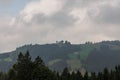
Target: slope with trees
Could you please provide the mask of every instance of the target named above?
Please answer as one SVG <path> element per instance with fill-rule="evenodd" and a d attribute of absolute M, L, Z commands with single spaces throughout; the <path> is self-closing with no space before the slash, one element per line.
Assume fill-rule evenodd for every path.
<path fill-rule="evenodd" d="M 71 71 L 75 71 L 80 70 L 84 72 L 85 70 L 90 71 L 97 72 L 102 71 L 105 67 L 109 67 L 109 69 L 111 69 L 115 67 L 113 66 L 120 64 L 120 41 L 104 41 L 97 43 L 87 42 L 84 44 L 71 44 L 70 42 L 66 41 L 57 41 L 56 43 L 40 45 L 39 44 L 31 45 L 25 45 L 21 47 L 15 48 L 17 49 L 11 52 L 0 54 L 0 71 L 5 71 L 7 72 L 17 60 L 17 57 L 20 52 L 25 53 L 28 49 L 29 51 L 31 56 L 32 56 L 31 60 L 34 60 L 37 56 L 41 56 L 45 63 L 50 69 L 60 72 L 66 67 Z"/>

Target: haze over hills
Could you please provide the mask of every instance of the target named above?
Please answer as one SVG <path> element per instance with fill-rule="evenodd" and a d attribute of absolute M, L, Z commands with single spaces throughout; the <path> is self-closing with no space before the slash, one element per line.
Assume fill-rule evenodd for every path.
<path fill-rule="evenodd" d="M 26 53 L 24 52 L 29 51 L 30 54 L 32 58 L 33 59 L 38 56 L 39 56 L 45 61 L 46 65 L 50 67 L 53 70 L 55 70 L 60 72 L 64 69 L 62 68 L 68 67 L 70 71 L 80 70 L 82 71 L 87 70 L 91 72 L 95 71 L 96 72 L 103 70 L 103 68 L 108 67 L 110 69 L 119 64 L 120 64 L 120 41 L 104 41 L 97 43 L 87 42 L 84 44 L 71 44 L 70 42 L 66 41 L 62 41 L 58 42 L 50 44 L 46 44 L 42 45 L 38 44 L 32 45 L 25 45 L 21 47 L 20 47 L 15 50 L 11 52 L 5 53 L 0 54 L 0 70 L 5 71 L 9 70 L 13 63 L 15 63 L 17 59 L 18 54 L 21 52 Z"/>

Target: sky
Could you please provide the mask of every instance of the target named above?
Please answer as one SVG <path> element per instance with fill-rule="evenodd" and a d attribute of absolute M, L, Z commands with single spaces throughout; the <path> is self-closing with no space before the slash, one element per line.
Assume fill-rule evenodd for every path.
<path fill-rule="evenodd" d="M 57 41 L 63 40 L 67 40 L 73 43 L 79 43 L 77 44 L 83 43 L 87 41 L 97 42 L 105 40 L 120 40 L 120 0 L 0 0 L 0 52 L 5 52 L 14 50 L 17 47 L 27 44 L 38 44 L 53 43 Z"/>

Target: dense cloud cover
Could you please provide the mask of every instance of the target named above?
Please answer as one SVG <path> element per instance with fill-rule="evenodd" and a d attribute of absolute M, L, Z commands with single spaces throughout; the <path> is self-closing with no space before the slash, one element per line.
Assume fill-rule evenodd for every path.
<path fill-rule="evenodd" d="M 93 41 L 93 42 L 105 40 L 116 40 L 116 39 L 120 40 L 120 35 L 119 37 L 120 31 L 120 26 L 119 28 L 120 22 L 120 1 L 118 0 L 32 0 L 27 3 L 22 10 L 21 9 L 17 15 L 18 16 L 6 16 L 0 17 L 0 35 L 1 39 L 0 44 L 0 51 L 10 50 L 15 48 L 16 47 L 24 44 L 28 44 L 33 43 L 33 44 L 38 43 L 49 43 L 54 42 L 57 40 L 68 40 L 72 42 L 73 43 L 81 43 L 87 41 Z M 6 3 L 5 2 L 11 3 L 8 1 L 10 0 L 4 0 L 6 1 L 1 0 L 0 2 Z"/>

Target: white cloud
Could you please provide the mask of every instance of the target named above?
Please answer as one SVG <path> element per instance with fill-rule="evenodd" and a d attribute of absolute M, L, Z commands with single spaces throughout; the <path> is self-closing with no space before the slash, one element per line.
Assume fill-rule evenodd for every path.
<path fill-rule="evenodd" d="M 24 9 L 25 10 L 22 10 L 20 14 L 23 15 L 24 20 L 27 22 L 29 22 L 32 18 L 34 15 L 39 14 L 43 14 L 47 16 L 50 16 L 54 14 L 60 10 L 61 10 L 65 2 L 63 1 L 65 0 L 51 0 L 53 1 L 49 0 L 35 0 L 37 1 L 33 1 L 27 5 Z"/>
<path fill-rule="evenodd" d="M 120 34 L 120 28 L 119 26 L 120 18 L 119 12 L 120 14 L 119 8 L 120 8 L 119 4 L 120 0 L 87 0 L 33 0 L 25 6 L 23 10 L 21 10 L 17 17 L 13 18 L 9 17 L 5 18 L 5 17 L 0 19 L 0 35 L 1 39 L 0 44 L 1 44 L 0 48 L 2 52 L 3 51 L 14 49 L 17 46 L 24 45 L 22 44 L 37 43 L 47 43 L 54 42 L 57 40 L 68 40 L 72 42 L 73 43 L 79 43 L 87 41 L 93 41 L 112 40 L 119 39 L 120 41 L 120 36 L 117 34 Z"/>

